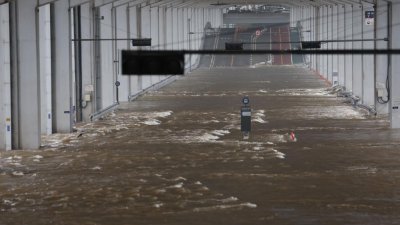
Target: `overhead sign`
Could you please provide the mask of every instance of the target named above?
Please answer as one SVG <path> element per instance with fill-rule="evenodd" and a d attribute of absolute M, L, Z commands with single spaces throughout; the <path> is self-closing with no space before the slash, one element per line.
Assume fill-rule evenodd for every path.
<path fill-rule="evenodd" d="M 121 59 L 122 75 L 184 75 L 184 55 L 182 52 L 166 51 L 149 51 L 145 52 L 137 51 L 122 50 L 121 55 Z"/>
<path fill-rule="evenodd" d="M 321 48 L 321 41 L 303 41 L 302 43 L 301 41 L 302 47 L 302 49 L 317 49 Z"/>
<path fill-rule="evenodd" d="M 243 50 L 243 43 L 230 43 L 226 42 L 225 45 L 225 50 Z"/>
<path fill-rule="evenodd" d="M 132 46 L 151 46 L 151 42 L 153 40 L 150 38 L 146 38 L 144 39 L 132 39 Z"/>
<path fill-rule="evenodd" d="M 371 26 L 374 25 L 375 11 L 365 11 L 365 23 L 367 26 Z"/>

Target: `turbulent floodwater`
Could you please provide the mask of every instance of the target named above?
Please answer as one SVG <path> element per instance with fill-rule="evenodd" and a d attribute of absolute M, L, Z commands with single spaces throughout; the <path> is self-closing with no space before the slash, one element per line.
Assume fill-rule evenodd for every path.
<path fill-rule="evenodd" d="M 172 224 L 350 224 L 400 224 L 400 132 L 388 129 L 388 122 L 384 119 L 369 117 L 365 112 L 356 110 L 329 92 L 323 81 L 300 67 L 271 67 L 256 69 L 229 69 L 201 70 L 182 78 L 168 87 L 145 96 L 133 103 L 124 104 L 114 113 L 95 123 L 78 125 L 76 134 L 46 136 L 43 148 L 37 151 L 0 152 L 0 225 L 27 224 L 31 225 L 58 224 L 133 224 L 137 225 Z M 253 114 L 252 131 L 248 140 L 243 140 L 240 130 L 240 112 L 241 98 L 245 95 L 250 97 Z M 296 135 L 295 141 L 290 136 L 291 131 Z"/>

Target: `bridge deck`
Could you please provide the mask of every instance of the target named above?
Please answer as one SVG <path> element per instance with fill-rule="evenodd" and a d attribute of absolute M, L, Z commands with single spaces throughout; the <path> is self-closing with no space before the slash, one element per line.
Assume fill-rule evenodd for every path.
<path fill-rule="evenodd" d="M 400 221 L 399 189 L 400 179 L 400 131 L 386 129 L 388 125 L 387 121 L 368 117 L 326 92 L 325 82 L 302 68 L 283 66 L 270 66 L 265 68 L 250 69 L 236 68 L 226 69 L 200 70 L 159 91 L 143 97 L 133 103 L 125 104 L 114 114 L 94 124 L 81 125 L 78 134 L 61 138 L 55 135 L 41 151 L 2 152 L 0 156 L 0 224 L 17 224 L 44 225 L 50 221 L 54 224 L 169 224 L 173 225 L 202 224 L 368 224 L 390 224 L 394 221 Z M 248 140 L 243 140 L 239 127 L 239 112 L 243 95 L 249 95 L 253 112 L 253 129 Z M 289 134 L 293 131 L 297 140 L 292 140 Z"/>

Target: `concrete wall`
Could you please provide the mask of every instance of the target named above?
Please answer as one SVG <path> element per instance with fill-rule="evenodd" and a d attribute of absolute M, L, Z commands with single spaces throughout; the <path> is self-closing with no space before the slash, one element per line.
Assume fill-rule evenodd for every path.
<path fill-rule="evenodd" d="M 52 65 L 51 52 L 52 52 L 51 45 L 51 26 L 50 5 L 48 4 L 39 8 L 39 52 L 40 68 L 41 102 L 41 134 L 47 135 L 52 133 L 52 74 L 52 70 L 51 63 Z"/>
<path fill-rule="evenodd" d="M 11 88 L 10 57 L 10 35 L 9 12 L 9 4 L 2 4 L 0 7 L 0 149 L 11 150 Z"/>
<path fill-rule="evenodd" d="M 391 55 L 390 71 L 391 77 L 390 85 L 391 87 L 391 98 L 389 111 L 391 120 L 391 128 L 400 128 L 400 88 L 398 87 L 400 83 L 400 64 L 397 62 L 400 62 L 400 55 Z M 400 36 L 400 17 L 398 16 L 400 12 L 400 0 L 397 0 L 392 3 L 391 21 L 389 21 L 391 28 L 390 44 L 392 49 L 400 49 L 400 42 L 398 37 Z"/>
<path fill-rule="evenodd" d="M 369 3 L 351 4 L 346 4 L 298 7 L 292 8 L 290 21 L 292 26 L 296 26 L 299 21 L 303 32 L 303 40 L 347 40 L 347 42 L 342 41 L 338 42 L 331 42 L 323 44 L 322 49 L 388 49 L 391 44 L 393 49 L 399 49 L 397 37 L 400 33 L 399 17 L 397 16 L 400 11 L 399 5 L 400 1 L 395 0 L 390 8 L 388 1 L 377 1 L 377 5 L 373 5 Z M 337 84 L 342 86 L 354 95 L 360 98 L 360 103 L 377 110 L 378 114 L 386 114 L 390 113 L 391 123 L 391 127 L 400 127 L 400 113 L 397 107 L 400 103 L 399 97 L 400 93 L 398 88 L 395 84 L 400 82 L 399 77 L 399 65 L 394 63 L 390 64 L 390 59 L 394 62 L 398 61 L 398 55 L 352 55 L 322 55 L 310 56 L 309 68 L 314 70 L 332 84 Z M 376 11 L 375 16 L 374 23 L 370 24 L 366 24 L 365 11 Z M 388 102 L 388 89 L 385 87 L 388 80 L 388 72 L 391 77 L 391 97 Z M 390 42 L 381 40 L 388 37 L 389 29 L 392 29 L 392 34 Z M 391 21 L 388 21 L 388 12 L 392 13 Z M 379 100 L 378 91 L 384 95 Z M 359 40 L 372 40 L 376 38 L 376 41 L 356 41 Z M 310 20 L 306 15 L 311 15 Z"/>
<path fill-rule="evenodd" d="M 124 76 L 120 74 L 119 53 L 121 49 L 135 49 L 129 40 L 116 40 L 114 39 L 152 38 L 153 45 L 150 49 L 198 49 L 202 47 L 204 27 L 209 21 L 214 28 L 222 26 L 223 10 L 219 9 L 180 7 L 174 8 L 153 1 L 151 5 L 138 1 L 73 1 L 72 6 L 70 1 L 46 1 L 50 5 L 41 5 L 37 11 L 38 2 L 33 0 L 14 0 L 8 4 L 0 5 L 0 145 L 0 149 L 36 149 L 40 147 L 42 134 L 67 133 L 72 131 L 78 111 L 82 111 L 82 120 L 87 121 L 111 107 L 116 106 L 117 100 L 122 102 L 131 100 L 145 92 L 159 87 L 171 79 L 171 76 Z M 186 70 L 194 69 L 200 57 L 196 56 L 186 56 Z M 75 26 L 76 21 L 80 21 L 80 40 L 70 41 L 79 31 Z M 82 86 L 76 87 L 75 75 L 81 74 Z M 84 97 L 81 105 L 76 98 L 80 93 Z M 116 80 L 122 84 L 118 89 L 115 84 Z M 106 41 L 94 41 L 97 39 L 110 39 Z"/>

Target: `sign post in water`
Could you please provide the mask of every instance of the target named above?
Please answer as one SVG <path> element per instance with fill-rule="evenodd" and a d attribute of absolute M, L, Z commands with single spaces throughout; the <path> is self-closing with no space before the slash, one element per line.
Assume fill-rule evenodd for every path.
<path fill-rule="evenodd" d="M 241 130 L 243 134 L 244 139 L 248 139 L 250 134 L 251 128 L 251 108 L 249 104 L 250 102 L 249 98 L 246 95 L 242 100 L 243 105 L 241 108 Z"/>

